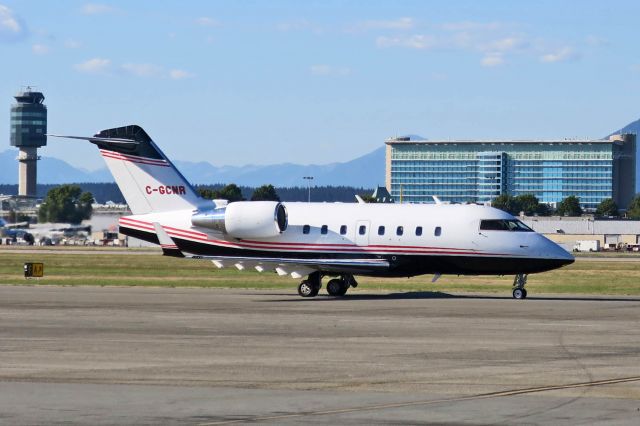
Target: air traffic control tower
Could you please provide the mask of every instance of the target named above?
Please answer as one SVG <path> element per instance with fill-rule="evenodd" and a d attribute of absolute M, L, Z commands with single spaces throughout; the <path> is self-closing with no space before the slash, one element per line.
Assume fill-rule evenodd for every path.
<path fill-rule="evenodd" d="M 15 96 L 16 102 L 11 108 L 10 128 L 11 134 L 11 145 L 19 148 L 19 196 L 36 197 L 37 167 L 38 158 L 37 149 L 46 145 L 47 119 L 47 109 L 43 102 L 45 98 L 43 93 L 31 91 L 31 87 L 27 87 L 25 91 L 21 91 Z"/>

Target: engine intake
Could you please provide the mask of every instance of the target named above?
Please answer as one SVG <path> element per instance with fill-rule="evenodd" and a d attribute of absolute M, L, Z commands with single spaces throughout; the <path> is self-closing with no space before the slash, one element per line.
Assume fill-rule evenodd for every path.
<path fill-rule="evenodd" d="M 237 238 L 262 238 L 275 237 L 286 230 L 288 222 L 287 212 L 285 206 L 279 202 L 267 201 L 232 202 L 223 209 L 195 213 L 192 217 L 192 225 L 216 230 Z"/>

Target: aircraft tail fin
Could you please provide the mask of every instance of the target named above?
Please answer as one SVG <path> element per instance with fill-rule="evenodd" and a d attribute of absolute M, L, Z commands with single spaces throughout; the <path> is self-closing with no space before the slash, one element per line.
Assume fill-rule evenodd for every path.
<path fill-rule="evenodd" d="M 145 131 L 140 126 L 134 125 L 103 130 L 91 137 L 49 135 L 61 137 L 87 140 L 98 146 L 100 152 L 113 176 L 133 214 L 141 214 L 186 209 L 196 209 L 203 201 L 183 176 L 155 144 Z"/>

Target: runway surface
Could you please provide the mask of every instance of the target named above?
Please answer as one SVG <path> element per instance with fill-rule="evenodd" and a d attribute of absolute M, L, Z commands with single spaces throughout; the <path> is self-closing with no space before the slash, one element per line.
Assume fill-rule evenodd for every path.
<path fill-rule="evenodd" d="M 609 424 L 640 424 L 640 298 L 544 297 L 534 294 L 522 302 L 503 297 L 423 293 L 395 294 L 354 293 L 343 299 L 324 298 L 302 299 L 290 292 L 253 290 L 0 286 L 0 424 L 231 424 L 249 422 L 277 424 Z"/>

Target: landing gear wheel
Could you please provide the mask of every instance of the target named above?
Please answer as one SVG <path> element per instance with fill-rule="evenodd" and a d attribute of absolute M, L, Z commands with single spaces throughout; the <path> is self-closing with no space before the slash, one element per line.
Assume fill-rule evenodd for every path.
<path fill-rule="evenodd" d="M 332 279 L 326 284 L 327 291 L 330 296 L 343 296 L 347 293 L 348 286 L 343 279 Z"/>
<path fill-rule="evenodd" d="M 299 284 L 298 289 L 298 294 L 302 297 L 315 297 L 318 293 L 319 288 L 314 287 L 310 282 L 306 281 L 303 281 Z"/>
<path fill-rule="evenodd" d="M 514 299 L 525 299 L 527 294 L 525 289 L 521 288 L 514 288 L 512 294 Z"/>
<path fill-rule="evenodd" d="M 527 296 L 527 291 L 525 288 L 527 281 L 527 274 L 517 274 L 514 279 L 513 286 L 513 290 L 512 294 L 514 299 L 525 299 Z"/>
<path fill-rule="evenodd" d="M 336 278 L 334 278 L 327 283 L 327 293 L 329 293 L 329 296 L 344 296 L 345 292 L 347 291 L 342 288 L 345 287 L 344 283 L 345 282 L 340 279 Z"/>

